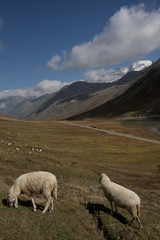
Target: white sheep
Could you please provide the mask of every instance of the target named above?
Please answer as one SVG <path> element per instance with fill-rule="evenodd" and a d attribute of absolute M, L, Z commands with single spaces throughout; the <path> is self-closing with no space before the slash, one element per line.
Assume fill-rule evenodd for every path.
<path fill-rule="evenodd" d="M 100 185 L 104 192 L 105 197 L 109 200 L 111 205 L 111 210 L 113 214 L 113 202 L 117 213 L 117 206 L 127 209 L 129 212 L 133 217 L 131 224 L 135 218 L 138 223 L 140 228 L 142 228 L 142 226 L 139 218 L 140 216 L 140 199 L 138 195 L 134 192 L 120 185 L 110 181 L 109 177 L 106 174 L 102 173 L 99 181 Z"/>
<path fill-rule="evenodd" d="M 14 206 L 16 209 L 18 206 L 18 196 L 23 193 L 29 196 L 31 200 L 33 207 L 33 211 L 36 211 L 36 206 L 33 198 L 33 194 L 43 194 L 44 196 L 47 200 L 45 207 L 42 213 L 45 213 L 48 209 L 49 207 L 49 212 L 53 212 L 53 195 L 57 200 L 57 180 L 55 176 L 51 173 L 47 172 L 40 171 L 36 172 L 32 172 L 24 174 L 20 176 L 16 179 L 14 183 L 11 187 L 9 191 L 7 200 L 8 202 L 8 206 Z"/>

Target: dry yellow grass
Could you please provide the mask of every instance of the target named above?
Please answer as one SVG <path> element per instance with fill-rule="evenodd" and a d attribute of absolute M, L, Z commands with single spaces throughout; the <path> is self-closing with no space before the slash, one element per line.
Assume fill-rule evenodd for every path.
<path fill-rule="evenodd" d="M 160 239 L 160 161 L 160 145 L 148 143 L 95 131 L 88 129 L 66 125 L 61 122 L 51 121 L 28 121 L 4 118 L 0 118 L 0 195 L 1 199 L 0 208 L 0 224 L 1 239 L 65 239 L 105 239 L 117 239 L 118 235 L 122 239 Z M 20 204 L 18 209 L 10 208 L 6 208 L 5 201 L 9 187 L 18 176 L 23 173 L 37 170 L 50 171 L 56 175 L 59 183 L 58 192 L 58 199 L 55 203 L 55 210 L 53 214 L 41 215 L 41 210 L 44 203 L 43 199 L 38 196 L 36 198 L 39 208 L 36 213 L 32 212 L 30 205 L 26 197 L 20 196 Z M 108 210 L 109 204 L 104 197 L 102 192 L 95 189 L 99 179 L 98 173 L 106 172 L 110 176 L 111 180 L 123 185 L 137 192 L 142 199 L 141 218 L 144 230 L 138 230 L 136 223 L 129 226 L 126 225 L 127 220 L 131 219 L 130 215 L 124 210 L 119 210 L 120 216 L 110 217 Z M 113 120 L 92 120 L 81 123 L 87 125 L 144 137 L 159 139 L 159 135 L 154 135 L 146 129 L 140 128 L 134 125 L 129 125 L 121 121 Z M 122 220 L 124 216 L 125 221 Z"/>

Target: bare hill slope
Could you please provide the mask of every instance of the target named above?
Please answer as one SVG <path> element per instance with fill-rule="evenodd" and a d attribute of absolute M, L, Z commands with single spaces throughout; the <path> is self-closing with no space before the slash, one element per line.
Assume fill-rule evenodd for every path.
<path fill-rule="evenodd" d="M 160 113 L 160 59 L 153 64 L 153 65 L 146 69 L 142 75 L 136 80 L 136 82 L 120 95 L 109 101 L 106 101 L 104 104 L 82 114 L 75 116 L 69 119 L 82 119 L 88 117 L 105 117 L 125 115 L 130 116 L 130 115 L 134 116 L 145 115 L 159 115 Z"/>
<path fill-rule="evenodd" d="M 27 117 L 30 119 L 36 119 L 40 120 L 51 119 L 65 119 L 70 117 L 90 110 L 108 101 L 117 96 L 126 90 L 130 86 L 131 82 L 135 80 L 141 73 L 139 72 L 129 72 L 123 77 L 118 81 L 110 83 L 99 83 L 79 82 L 75 82 L 69 86 L 65 87 L 58 92 L 52 95 L 37 108 L 32 114 Z"/>

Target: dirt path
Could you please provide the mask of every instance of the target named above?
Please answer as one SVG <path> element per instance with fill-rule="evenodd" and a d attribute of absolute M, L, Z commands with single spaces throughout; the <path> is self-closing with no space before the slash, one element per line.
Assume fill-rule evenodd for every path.
<path fill-rule="evenodd" d="M 61 123 L 62 123 L 74 126 L 86 128 L 91 129 L 95 131 L 105 132 L 106 133 L 119 136 L 123 137 L 127 137 L 128 138 L 137 140 L 141 141 L 148 142 L 156 144 L 160 144 L 160 141 L 155 140 L 146 138 L 139 137 L 131 135 L 120 133 L 108 130 L 96 128 L 97 127 L 92 127 L 84 125 L 78 124 L 73 123 L 69 122 L 62 121 Z"/>

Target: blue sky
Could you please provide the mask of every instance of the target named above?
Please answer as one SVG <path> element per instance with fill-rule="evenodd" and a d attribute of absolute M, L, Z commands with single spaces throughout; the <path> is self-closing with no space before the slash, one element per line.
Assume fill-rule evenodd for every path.
<path fill-rule="evenodd" d="M 154 61 L 160 57 L 160 2 L 155 0 L 121 0 L 114 0 L 110 1 L 104 0 L 16 0 L 0 0 L 0 92 L 7 90 L 29 89 L 31 91 L 41 91 L 46 90 L 55 91 L 62 87 L 69 82 L 77 81 L 81 79 L 85 80 L 86 72 L 93 70 L 107 69 L 111 68 L 129 66 L 134 61 L 141 59 L 148 59 Z"/>

